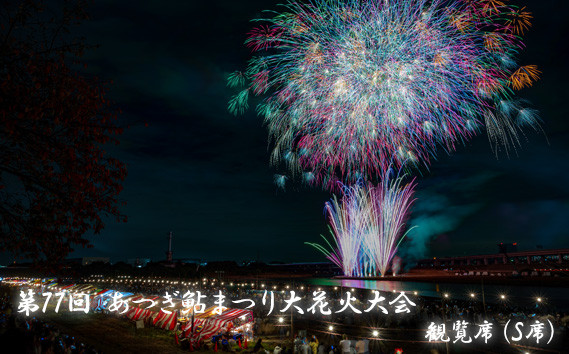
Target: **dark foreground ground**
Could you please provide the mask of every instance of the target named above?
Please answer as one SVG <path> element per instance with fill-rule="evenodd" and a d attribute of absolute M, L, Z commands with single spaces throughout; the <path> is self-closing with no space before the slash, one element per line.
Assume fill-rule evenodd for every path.
<path fill-rule="evenodd" d="M 63 308 L 56 314 L 52 305 L 47 307 L 45 315 L 39 311 L 35 313 L 39 319 L 53 325 L 61 332 L 74 337 L 76 341 L 95 348 L 98 353 L 183 353 L 188 352 L 176 344 L 173 333 L 151 327 L 137 329 L 132 321 L 106 314 L 98 313 L 83 314 L 78 312 L 70 313 Z M 402 349 L 402 353 L 432 354 L 455 353 L 498 353 L 502 354 L 539 353 L 569 353 L 569 349 L 557 346 L 546 349 L 516 347 L 502 344 L 497 341 L 487 345 L 453 345 L 425 343 L 424 334 L 421 329 L 402 328 L 383 328 L 378 338 L 370 338 L 370 353 L 396 353 L 396 349 Z M 301 335 L 310 337 L 314 334 L 323 344 L 338 346 L 342 334 L 346 334 L 351 340 L 361 338 L 362 324 L 331 323 L 310 319 L 294 319 L 294 333 L 301 331 Z M 275 346 L 291 348 L 290 323 L 282 326 L 267 326 L 258 334 L 263 338 L 264 348 L 272 353 Z M 29 338 L 23 335 L 8 335 L 0 329 L 0 353 L 34 353 Z M 16 296 L 15 288 L 2 288 L 3 293 L 9 292 Z M 251 352 L 255 343 L 249 343 L 249 349 L 245 352 Z M 201 350 L 200 353 L 213 352 L 213 350 Z M 17 304 L 13 309 L 13 313 L 17 313 Z M 373 322 L 366 325 L 377 327 Z M 334 330 L 329 330 L 330 325 L 334 326 Z"/>
<path fill-rule="evenodd" d="M 47 313 L 39 318 L 53 324 L 62 332 L 74 336 L 77 340 L 95 348 L 100 352 L 112 354 L 137 353 L 188 353 L 176 344 L 172 333 L 151 327 L 140 329 L 136 329 L 133 322 L 126 319 L 98 313 L 83 314 L 63 312 L 57 313 Z M 445 344 L 434 344 L 408 341 L 419 336 L 412 330 L 395 330 L 383 333 L 384 340 L 371 340 L 370 351 L 374 353 L 395 353 L 396 349 L 402 349 L 404 353 L 430 354 L 447 353 L 447 349 Z M 517 353 L 569 353 L 569 349 L 565 351 L 553 350 L 539 350 L 502 345 L 490 345 L 486 348 L 467 345 L 457 346 L 450 344 L 448 353 Z M 308 336 L 315 335 L 324 343 L 337 345 L 340 339 L 340 335 L 321 330 L 321 324 L 310 321 L 296 321 L 295 326 L 295 331 L 305 329 Z M 291 348 L 291 340 L 285 335 L 263 335 L 264 348 L 271 352 L 277 344 L 283 347 Z M 26 353 L 25 348 L 18 343 L 11 346 L 6 343 L 2 343 L 2 347 L 20 348 L 23 350 L 13 352 Z M 348 325 L 341 329 L 350 337 L 351 332 Z M 201 350 L 200 353 L 210 353 L 214 350 Z M 248 353 L 252 349 L 254 343 L 250 343 Z"/>

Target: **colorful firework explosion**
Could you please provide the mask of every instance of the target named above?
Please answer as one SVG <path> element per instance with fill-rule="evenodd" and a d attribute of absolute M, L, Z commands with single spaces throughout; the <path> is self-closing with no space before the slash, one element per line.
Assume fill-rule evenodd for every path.
<path fill-rule="evenodd" d="M 529 28 L 531 15 L 527 10 L 493 0 L 316 0 L 308 3 L 290 2 L 284 12 L 277 13 L 251 32 L 245 44 L 256 52 L 245 71 L 230 74 L 228 86 L 244 88 L 230 100 L 228 109 L 234 113 L 242 113 L 247 109 L 250 95 L 263 95 L 264 99 L 256 108 L 267 124 L 273 147 L 271 161 L 274 165 L 286 164 L 294 175 L 309 177 L 310 182 L 333 188 L 338 180 L 350 184 L 360 179 L 373 180 L 391 165 L 428 165 L 438 146 L 449 152 L 485 126 L 494 149 L 515 146 L 520 122 L 524 124 L 536 124 L 536 114 L 522 116 L 522 102 L 516 99 L 512 90 L 530 86 L 540 74 L 535 66 L 516 66 L 516 56 L 523 47 L 520 35 Z"/>
<path fill-rule="evenodd" d="M 327 258 L 343 270 L 344 275 L 363 277 L 370 276 L 385 275 L 400 243 L 405 238 L 405 222 L 409 213 L 409 208 L 413 202 L 413 196 L 414 182 L 402 185 L 402 176 L 392 181 L 387 177 L 376 187 L 359 183 L 350 187 L 343 187 L 343 197 L 340 203 L 335 196 L 325 207 L 330 225 L 330 230 L 337 247 L 332 246 L 323 235 L 329 248 L 313 243 L 308 243 L 325 254 Z"/>

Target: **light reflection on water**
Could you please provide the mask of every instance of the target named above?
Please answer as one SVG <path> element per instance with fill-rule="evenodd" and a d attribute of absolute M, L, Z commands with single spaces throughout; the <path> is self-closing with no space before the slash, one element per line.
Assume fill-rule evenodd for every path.
<path fill-rule="evenodd" d="M 402 291 L 411 292 L 417 291 L 420 296 L 434 297 L 439 298 L 445 293 L 448 293 L 450 299 L 471 300 L 470 294 L 475 294 L 475 299 L 481 301 L 483 292 L 486 303 L 500 303 L 501 299 L 500 296 L 505 294 L 505 300 L 509 302 L 515 302 L 523 306 L 537 304 L 537 298 L 540 297 L 545 305 L 555 305 L 558 309 L 569 310 L 569 288 L 558 287 L 540 286 L 538 278 L 535 285 L 507 285 L 485 284 L 480 283 L 476 284 L 469 284 L 422 282 L 410 282 L 386 280 L 335 279 L 325 278 L 313 278 L 306 281 L 314 285 L 329 286 L 336 286 L 346 288 L 366 289 L 390 292 L 394 290 L 398 292 Z"/>

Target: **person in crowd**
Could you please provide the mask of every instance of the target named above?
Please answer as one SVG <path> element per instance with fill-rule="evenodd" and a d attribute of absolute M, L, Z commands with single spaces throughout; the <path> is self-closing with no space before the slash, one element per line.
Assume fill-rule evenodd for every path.
<path fill-rule="evenodd" d="M 369 340 L 365 339 L 361 339 L 357 341 L 355 345 L 356 352 L 359 354 L 369 354 Z"/>
<path fill-rule="evenodd" d="M 295 338 L 293 345 L 294 345 L 294 350 L 293 348 L 294 353 L 300 353 L 301 347 L 303 343 L 301 338 L 300 335 L 297 335 Z"/>
<path fill-rule="evenodd" d="M 311 349 L 311 353 L 313 354 L 317 354 L 318 348 L 318 344 L 319 344 L 318 340 L 314 334 L 310 339 L 309 345 Z"/>
<path fill-rule="evenodd" d="M 262 338 L 259 338 L 254 347 L 252 351 L 252 353 L 257 353 L 261 351 L 262 352 L 261 353 L 265 350 L 264 349 L 262 342 Z M 262 351 L 260 350 L 264 350 Z"/>
<path fill-rule="evenodd" d="M 342 337 L 342 341 L 340 341 L 339 346 L 340 344 L 340 349 L 342 354 L 350 354 L 351 352 L 350 348 L 351 346 L 351 342 L 348 338 L 346 334 L 343 334 Z"/>
<path fill-rule="evenodd" d="M 304 338 L 301 346 L 300 347 L 300 353 L 303 354 L 311 354 L 312 352 L 309 344 L 306 338 Z"/>

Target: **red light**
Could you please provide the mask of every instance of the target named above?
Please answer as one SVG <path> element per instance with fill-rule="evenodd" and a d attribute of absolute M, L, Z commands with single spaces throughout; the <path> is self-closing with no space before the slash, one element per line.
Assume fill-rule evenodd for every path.
<path fill-rule="evenodd" d="M 395 354 L 403 354 L 403 350 L 400 348 L 396 348 L 395 350 Z"/>
<path fill-rule="evenodd" d="M 517 242 L 513 243 L 514 246 L 518 245 L 517 244 Z"/>

